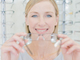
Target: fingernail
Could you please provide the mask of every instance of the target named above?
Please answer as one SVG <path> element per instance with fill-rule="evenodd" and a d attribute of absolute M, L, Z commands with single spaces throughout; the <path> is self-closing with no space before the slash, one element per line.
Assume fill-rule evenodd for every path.
<path fill-rule="evenodd" d="M 22 52 L 24 53 L 25 52 L 22 48 Z"/>
<path fill-rule="evenodd" d="M 64 47 L 64 45 L 60 46 L 63 47 Z"/>
<path fill-rule="evenodd" d="M 69 52 L 66 53 L 69 54 Z"/>

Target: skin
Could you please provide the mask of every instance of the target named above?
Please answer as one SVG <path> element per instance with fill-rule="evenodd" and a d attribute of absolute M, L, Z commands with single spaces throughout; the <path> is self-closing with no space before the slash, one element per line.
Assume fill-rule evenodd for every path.
<path fill-rule="evenodd" d="M 43 27 L 50 29 L 45 33 L 52 33 L 54 30 L 54 26 L 57 25 L 58 17 L 55 16 L 55 14 L 54 5 L 53 7 L 49 1 L 44 1 L 46 2 L 43 1 L 39 3 L 33 6 L 33 7 L 30 11 L 28 17 L 26 19 L 26 24 L 29 25 L 29 28 L 32 34 L 33 32 L 37 33 L 35 30 L 35 28 L 43 28 L 41 27 L 45 28 Z M 28 34 L 21 32 L 23 33 L 17 33 L 4 43 L 1 48 L 1 60 L 18 60 L 19 54 L 20 52 L 24 52 L 25 51 L 21 48 L 24 46 L 24 42 L 22 38 L 19 36 L 25 36 Z M 67 36 L 62 34 L 59 34 L 58 36 L 59 38 L 63 38 L 62 41 L 61 48 L 64 59 L 65 60 L 79 60 L 80 58 L 80 45 L 78 44 Z M 40 54 L 41 53 L 45 51 L 41 50 L 42 47 L 43 49 L 42 45 L 41 47 L 37 45 L 38 46 L 36 47 L 35 45 L 34 45 L 36 49 L 37 49 L 37 47 L 39 48 L 41 48 L 35 51 L 37 52 L 41 52 L 39 54 L 39 55 L 35 57 L 31 56 L 35 59 L 33 60 L 39 60 L 40 59 L 41 60 L 41 56 L 43 56 L 43 54 Z M 33 10 L 38 12 L 37 16 L 38 14 L 38 17 L 36 18 L 30 18 L 30 12 L 33 11 Z M 54 12 L 53 17 L 46 17 L 46 13 L 45 12 L 47 11 L 50 10 Z M 55 54 L 49 57 L 43 59 L 46 60 L 48 60 L 46 59 L 51 60 L 53 59 L 57 56 Z M 50 48 L 51 51 L 48 50 L 44 53 L 46 54 L 48 54 L 55 51 Z M 45 43 L 44 46 L 49 44 L 50 43 Z M 32 45 L 29 45 L 30 48 L 32 48 Z M 19 44 L 16 43 L 18 40 Z M 51 43 L 49 46 L 51 45 L 51 47 L 52 47 Z M 27 41 L 28 40 L 24 41 L 27 42 Z M 47 49 L 46 47 L 45 50 Z M 47 6 L 46 4 L 47 2 Z M 49 22 L 48 20 L 49 18 Z M 34 21 L 35 19 L 35 23 Z M 39 43 L 38 41 L 37 43 Z M 5 55 L 5 59 L 4 57 Z M 53 56 L 55 57 L 52 57 Z"/>

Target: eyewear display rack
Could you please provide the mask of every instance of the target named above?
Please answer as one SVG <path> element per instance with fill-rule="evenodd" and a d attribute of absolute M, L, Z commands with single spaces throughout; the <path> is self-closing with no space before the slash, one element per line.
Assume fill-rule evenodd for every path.
<path fill-rule="evenodd" d="M 3 44 L 6 40 L 6 15 L 5 11 L 6 7 L 5 4 L 5 0 L 1 0 L 1 10 L 2 8 L 1 13 L 1 25 L 2 31 L 1 29 L 2 38 L 2 42 Z"/>

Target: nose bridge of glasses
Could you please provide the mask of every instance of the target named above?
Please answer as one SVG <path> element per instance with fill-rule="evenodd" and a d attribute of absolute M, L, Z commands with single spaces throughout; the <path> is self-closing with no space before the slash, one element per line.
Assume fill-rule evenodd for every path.
<path fill-rule="evenodd" d="M 44 41 L 45 39 L 43 35 L 44 34 L 38 34 L 37 40 L 41 39 L 41 37 Z"/>

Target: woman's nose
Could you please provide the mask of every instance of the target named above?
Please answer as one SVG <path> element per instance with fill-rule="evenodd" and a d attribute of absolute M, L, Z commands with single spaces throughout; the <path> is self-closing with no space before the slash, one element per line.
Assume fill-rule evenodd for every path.
<path fill-rule="evenodd" d="M 40 18 L 38 25 L 42 27 L 46 25 L 46 23 L 44 19 L 45 18 Z"/>

